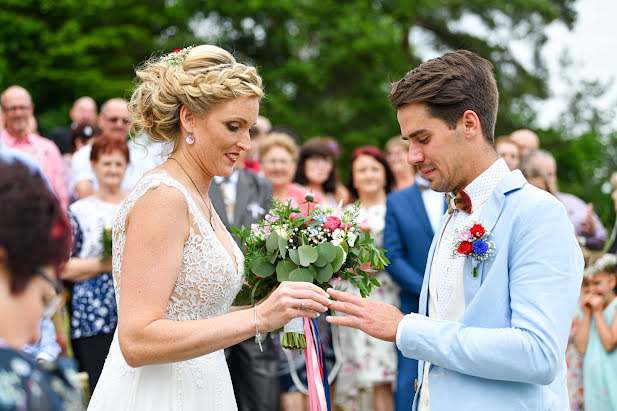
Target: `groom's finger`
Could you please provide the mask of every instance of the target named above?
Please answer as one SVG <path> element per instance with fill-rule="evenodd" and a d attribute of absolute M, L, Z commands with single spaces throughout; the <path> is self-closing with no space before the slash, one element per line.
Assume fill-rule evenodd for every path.
<path fill-rule="evenodd" d="M 340 301 L 332 301 L 329 306 L 329 308 L 337 312 L 342 312 L 353 316 L 360 317 L 362 316 L 363 310 L 357 305 L 353 303 L 346 302 Z"/>
<path fill-rule="evenodd" d="M 326 321 L 332 324 L 349 327 L 356 328 L 358 328 L 359 324 L 359 320 L 355 317 L 347 316 L 327 316 Z"/>
<path fill-rule="evenodd" d="M 335 298 L 339 301 L 354 303 L 354 304 L 361 305 L 361 304 L 364 299 L 360 297 L 354 295 L 340 290 L 336 290 L 332 288 L 331 288 L 326 291 L 330 296 L 331 296 Z"/>

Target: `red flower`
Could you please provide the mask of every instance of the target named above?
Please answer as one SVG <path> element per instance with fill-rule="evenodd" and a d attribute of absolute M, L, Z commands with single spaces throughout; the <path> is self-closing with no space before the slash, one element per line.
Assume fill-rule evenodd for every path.
<path fill-rule="evenodd" d="M 465 241 L 463 243 L 462 241 L 457 250 L 457 251 L 459 254 L 468 255 L 472 253 L 473 251 L 473 246 L 471 242 Z"/>
<path fill-rule="evenodd" d="M 326 229 L 330 230 L 330 232 L 332 232 L 336 229 L 340 227 L 341 223 L 341 219 L 335 216 L 328 216 L 323 226 L 325 230 Z"/>
<path fill-rule="evenodd" d="M 171 53 L 177 53 L 182 51 L 184 49 L 176 49 Z"/>
<path fill-rule="evenodd" d="M 477 225 L 472 226 L 470 230 L 471 234 L 477 238 L 483 238 L 481 237 L 485 234 L 485 230 L 483 226 L 479 224 L 475 224 Z"/>

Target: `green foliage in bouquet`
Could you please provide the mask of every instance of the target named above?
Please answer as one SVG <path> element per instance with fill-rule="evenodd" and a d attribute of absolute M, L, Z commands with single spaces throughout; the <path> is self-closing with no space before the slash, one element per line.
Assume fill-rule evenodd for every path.
<path fill-rule="evenodd" d="M 239 229 L 232 227 L 234 234 L 241 239 L 245 260 L 245 282 L 235 301 L 238 305 L 251 305 L 263 298 L 282 281 L 300 281 L 313 283 L 325 290 L 333 286 L 328 282 L 333 278 L 349 279 L 350 284 L 358 288 L 363 297 L 368 296 L 373 288 L 381 286 L 371 272 L 383 269 L 389 262 L 384 255 L 385 250 L 374 247 L 368 233 L 363 233 L 357 227 L 358 205 L 346 211 L 326 209 L 314 205 L 311 196 L 307 196 L 309 214 L 301 215 L 300 210 L 273 198 L 274 206 L 265 218 L 252 226 Z M 287 340 L 290 346 L 297 347 L 296 336 L 284 335 L 283 346 Z M 366 270 L 361 268 L 366 262 L 372 267 Z"/>
<path fill-rule="evenodd" d="M 108 226 L 104 226 L 102 230 L 101 237 L 102 249 L 101 260 L 104 262 L 108 261 L 112 254 L 112 227 Z"/>

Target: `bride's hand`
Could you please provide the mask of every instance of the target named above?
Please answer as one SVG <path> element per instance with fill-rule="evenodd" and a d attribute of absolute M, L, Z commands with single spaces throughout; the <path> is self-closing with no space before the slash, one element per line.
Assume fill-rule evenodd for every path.
<path fill-rule="evenodd" d="M 260 332 L 269 332 L 280 328 L 294 318 L 299 317 L 304 317 L 317 318 L 319 314 L 325 312 L 330 302 L 328 295 L 325 291 L 311 283 L 301 282 L 290 282 L 286 281 L 281 283 L 265 300 L 261 302 L 257 308 L 257 324 Z"/>

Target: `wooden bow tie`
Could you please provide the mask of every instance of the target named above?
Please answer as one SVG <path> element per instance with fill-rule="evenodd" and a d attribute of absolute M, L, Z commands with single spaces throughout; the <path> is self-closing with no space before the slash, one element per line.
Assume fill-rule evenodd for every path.
<path fill-rule="evenodd" d="M 468 214 L 472 214 L 472 205 L 471 200 L 468 194 L 464 190 L 460 190 L 455 197 L 447 193 L 445 194 L 448 205 L 448 213 L 451 214 L 455 211 L 455 207 L 460 210 Z"/>

